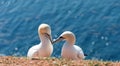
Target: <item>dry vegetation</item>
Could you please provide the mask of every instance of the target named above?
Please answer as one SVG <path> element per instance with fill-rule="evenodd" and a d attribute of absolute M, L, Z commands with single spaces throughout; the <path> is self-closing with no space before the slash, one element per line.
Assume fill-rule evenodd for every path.
<path fill-rule="evenodd" d="M 5 57 L 0 57 L 0 66 L 120 66 L 120 62 L 105 62 L 101 61 L 89 60 L 83 60 L 75 61 L 62 59 L 52 58 L 43 58 L 31 60 L 27 58 L 23 57 L 15 57 L 7 56 Z"/>

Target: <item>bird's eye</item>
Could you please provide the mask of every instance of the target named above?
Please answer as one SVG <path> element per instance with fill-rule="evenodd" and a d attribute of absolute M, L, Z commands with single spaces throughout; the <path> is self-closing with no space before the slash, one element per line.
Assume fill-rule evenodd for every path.
<path fill-rule="evenodd" d="M 65 38 L 61 36 L 60 38 L 63 39 Z"/>

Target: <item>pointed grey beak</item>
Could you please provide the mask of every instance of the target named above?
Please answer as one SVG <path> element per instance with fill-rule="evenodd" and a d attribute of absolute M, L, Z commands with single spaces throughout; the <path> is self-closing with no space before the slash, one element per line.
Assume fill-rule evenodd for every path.
<path fill-rule="evenodd" d="M 57 38 L 57 39 L 53 41 L 53 44 L 61 41 L 65 38 L 62 37 L 61 37 Z"/>
<path fill-rule="evenodd" d="M 52 43 L 53 43 L 51 35 L 50 35 L 46 33 L 47 34 L 45 34 L 50 41 Z"/>

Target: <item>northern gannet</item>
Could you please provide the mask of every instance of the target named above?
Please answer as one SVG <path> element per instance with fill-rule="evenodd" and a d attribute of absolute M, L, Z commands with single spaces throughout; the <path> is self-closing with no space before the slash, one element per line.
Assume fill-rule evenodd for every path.
<path fill-rule="evenodd" d="M 51 34 L 51 29 L 49 25 L 45 24 L 41 24 L 38 29 L 38 32 L 41 42 L 37 45 L 32 46 L 28 51 L 27 57 L 32 58 L 46 57 L 52 56 L 51 55 L 53 51 L 52 39 Z"/>
<path fill-rule="evenodd" d="M 62 40 L 65 40 L 65 43 L 62 48 L 61 54 L 62 58 L 70 59 L 75 60 L 80 60 L 85 58 L 83 51 L 79 46 L 75 45 L 73 44 L 75 44 L 75 40 L 76 40 L 75 36 L 72 32 L 68 31 L 63 32 L 55 41 L 52 42 L 54 43 L 58 42 Z"/>

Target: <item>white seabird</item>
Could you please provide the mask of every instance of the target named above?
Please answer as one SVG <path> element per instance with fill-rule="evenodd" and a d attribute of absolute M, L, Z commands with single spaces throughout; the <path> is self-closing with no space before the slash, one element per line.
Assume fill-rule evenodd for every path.
<path fill-rule="evenodd" d="M 73 44 L 75 44 L 75 40 L 76 40 L 75 36 L 72 32 L 68 31 L 63 32 L 60 36 L 61 37 L 59 37 L 54 41 L 52 42 L 54 43 L 58 42 L 62 40 L 66 40 L 66 41 L 62 48 L 61 54 L 62 58 L 70 59 L 75 60 L 81 60 L 85 58 L 83 51 L 79 46 L 75 45 Z"/>
<path fill-rule="evenodd" d="M 49 25 L 45 24 L 41 24 L 38 29 L 38 33 L 41 41 L 39 44 L 32 47 L 28 50 L 28 52 L 27 57 L 32 58 L 46 57 L 52 56 L 51 55 L 53 51 L 53 48 L 51 34 L 51 29 Z"/>

